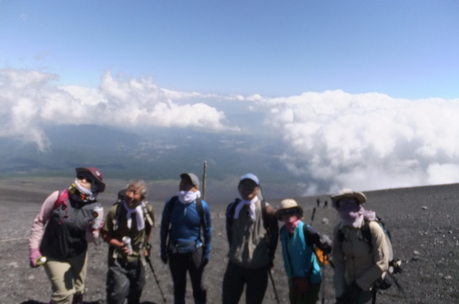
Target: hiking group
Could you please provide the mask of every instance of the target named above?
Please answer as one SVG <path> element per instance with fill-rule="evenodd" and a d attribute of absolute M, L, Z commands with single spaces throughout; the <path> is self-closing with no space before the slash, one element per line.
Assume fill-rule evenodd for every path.
<path fill-rule="evenodd" d="M 277 211 L 263 199 L 260 183 L 258 177 L 250 173 L 242 176 L 237 186 L 240 197 L 228 205 L 226 212 L 226 230 L 229 247 L 228 260 L 222 286 L 222 304 L 238 304 L 245 288 L 246 304 L 261 304 L 271 279 L 278 304 L 279 302 L 271 272 L 274 262 L 275 252 L 280 238 L 284 265 L 289 287 L 289 302 L 293 304 L 304 304 L 315 303 L 319 300 L 324 266 L 328 264 L 328 255 L 332 255 L 336 304 L 364 304 L 375 300 L 377 290 L 387 288 L 395 281 L 389 271 L 394 267 L 390 238 L 374 212 L 365 210 L 361 205 L 367 200 L 363 193 L 345 189 L 330 198 L 341 220 L 334 230 L 333 240 L 303 222 L 303 210 L 294 199 L 283 199 Z M 107 304 L 139 303 L 145 283 L 145 266 L 149 264 L 157 282 L 164 302 L 166 301 L 149 258 L 153 248 L 149 242 L 155 218 L 152 206 L 146 200 L 148 189 L 144 180 L 131 180 L 125 189 L 119 191 L 117 201 L 109 210 L 104 220 L 102 206 L 97 200 L 97 194 L 104 192 L 105 186 L 102 173 L 94 167 L 76 169 L 76 179 L 68 189 L 54 192 L 45 200 L 33 223 L 29 239 L 30 267 L 43 266 L 50 281 L 52 291 L 50 304 L 82 304 L 85 287 L 88 243 L 100 244 L 100 236 L 109 246 L 106 280 L 106 300 Z M 192 173 L 182 173 L 180 177 L 179 192 L 166 202 L 161 216 L 159 254 L 163 263 L 168 264 L 173 282 L 174 304 L 185 304 L 187 272 L 192 285 L 194 302 L 198 304 L 207 303 L 207 295 L 203 280 L 203 273 L 210 259 L 212 228 L 209 206 L 201 197 L 198 177 Z M 285 223 L 279 231 L 278 222 Z"/>

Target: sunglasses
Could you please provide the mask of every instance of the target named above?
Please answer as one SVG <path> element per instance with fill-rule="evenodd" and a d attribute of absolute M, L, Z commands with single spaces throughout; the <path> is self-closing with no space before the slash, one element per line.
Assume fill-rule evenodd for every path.
<path fill-rule="evenodd" d="M 285 216 L 289 216 L 298 215 L 299 214 L 299 210 L 297 208 L 293 208 L 291 209 L 286 209 L 279 212 L 279 216 L 281 217 Z"/>
<path fill-rule="evenodd" d="M 88 182 L 94 185 L 95 183 L 95 179 L 90 174 L 84 173 L 80 173 L 75 177 L 80 180 L 84 179 Z"/>
<path fill-rule="evenodd" d="M 343 199 L 338 201 L 338 206 L 340 207 L 351 206 L 355 206 L 359 205 L 359 202 L 355 199 Z"/>

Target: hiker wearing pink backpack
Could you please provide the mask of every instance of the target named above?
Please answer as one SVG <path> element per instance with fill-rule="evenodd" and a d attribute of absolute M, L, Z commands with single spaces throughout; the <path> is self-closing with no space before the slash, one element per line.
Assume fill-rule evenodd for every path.
<path fill-rule="evenodd" d="M 52 286 L 52 292 L 50 304 L 82 304 L 87 264 L 87 248 L 89 242 L 94 242 L 98 239 L 103 217 L 103 208 L 97 201 L 97 195 L 104 191 L 103 175 L 99 170 L 93 167 L 87 168 L 76 168 L 76 178 L 74 182 L 68 189 L 53 192 L 44 202 L 32 226 L 29 240 L 30 260 L 30 266 L 34 268 L 43 265 Z"/>

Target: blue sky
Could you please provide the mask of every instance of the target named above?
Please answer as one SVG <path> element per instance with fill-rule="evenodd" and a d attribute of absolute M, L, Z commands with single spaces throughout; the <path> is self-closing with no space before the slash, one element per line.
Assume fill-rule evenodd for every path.
<path fill-rule="evenodd" d="M 0 0 L 0 137 L 12 137 L 35 143 L 41 152 L 53 148 L 43 126 L 90 124 L 151 132 L 164 128 L 183 129 L 191 128 L 204 132 L 273 135 L 284 150 L 280 157 L 288 171 L 305 185 L 305 194 L 332 192 L 344 186 L 362 190 L 456 182 L 459 178 L 459 120 L 459 1 L 407 1 L 263 1 L 259 0 L 205 1 L 192 0 L 168 1 L 10 1 Z"/>
<path fill-rule="evenodd" d="M 175 90 L 222 94 L 257 94 L 274 97 L 339 89 L 349 93 L 379 92 L 395 97 L 415 99 L 432 97 L 455 98 L 459 96 L 459 20 L 459 3 L 455 1 L 195 1 L 19 1 L 0 1 L 0 65 L 9 67 L 38 69 L 59 75 L 59 84 L 97 87 L 105 70 L 134 77 L 151 76 L 160 87 Z"/>

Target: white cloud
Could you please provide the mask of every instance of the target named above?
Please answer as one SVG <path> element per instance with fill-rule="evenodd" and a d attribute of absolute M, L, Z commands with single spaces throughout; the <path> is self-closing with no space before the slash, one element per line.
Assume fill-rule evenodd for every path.
<path fill-rule="evenodd" d="M 108 72 L 104 75 L 99 89 L 94 89 L 72 86 L 59 88 L 51 83 L 59 78 L 55 75 L 32 70 L 2 69 L 0 73 L 0 116 L 3 120 L 0 136 L 19 136 L 25 140 L 35 142 L 40 150 L 46 150 L 49 145 L 47 138 L 41 128 L 42 123 L 59 124 L 90 124 L 133 127 L 142 126 L 175 127 L 183 128 L 190 127 L 212 130 L 222 130 L 226 128 L 222 123 L 225 119 L 225 114 L 215 108 L 201 102 L 186 104 L 177 104 L 168 99 L 164 91 L 155 84 L 151 78 L 129 79 L 116 79 Z"/>
<path fill-rule="evenodd" d="M 450 100 L 434 99 L 417 100 L 395 99 L 383 94 L 372 93 L 353 95 L 340 91 L 327 91 L 322 93 L 305 93 L 299 96 L 263 100 L 257 104 L 270 110 L 265 123 L 281 133 L 286 146 L 283 158 L 291 172 L 304 179 L 308 184 L 307 194 L 324 193 L 331 193 L 342 187 L 349 187 L 359 190 L 366 190 L 421 185 L 436 183 L 451 183 L 459 181 L 459 167 L 452 165 L 459 162 L 459 147 L 456 142 L 459 134 L 459 99 Z"/>
<path fill-rule="evenodd" d="M 441 164 L 435 163 L 429 165 L 427 169 L 428 179 L 428 184 L 442 184 L 451 183 L 459 181 L 459 165 L 451 163 L 445 164 Z"/>

